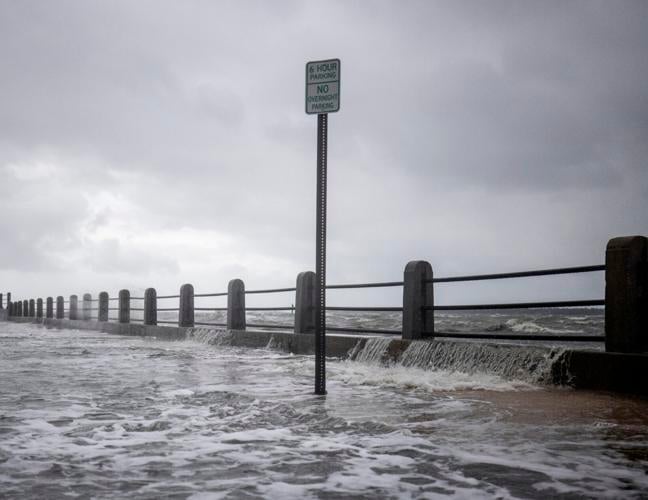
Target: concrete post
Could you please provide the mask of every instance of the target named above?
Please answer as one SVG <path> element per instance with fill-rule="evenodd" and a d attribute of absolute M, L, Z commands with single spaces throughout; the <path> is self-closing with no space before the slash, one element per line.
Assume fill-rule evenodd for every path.
<path fill-rule="evenodd" d="M 434 306 L 433 291 L 433 284 L 424 282 L 433 278 L 432 266 L 427 261 L 411 261 L 406 265 L 404 273 L 402 332 L 403 339 L 419 339 L 433 336 L 434 330 L 434 310 L 423 310 L 424 306 Z"/>
<path fill-rule="evenodd" d="M 26 299 L 24 299 L 22 304 L 23 310 L 23 317 L 28 317 L 29 315 L 29 301 Z"/>
<path fill-rule="evenodd" d="M 29 317 L 35 317 L 36 315 L 35 305 L 35 301 L 34 299 L 30 299 L 29 302 Z"/>
<path fill-rule="evenodd" d="M 98 321 L 103 322 L 108 322 L 109 304 L 109 297 L 108 293 L 104 291 L 99 294 L 98 317 Z"/>
<path fill-rule="evenodd" d="M 316 282 L 316 276 L 314 272 L 310 271 L 306 271 L 298 274 L 296 282 L 295 310 L 294 325 L 294 333 L 313 333 L 315 329 L 315 319 L 317 295 Z"/>
<path fill-rule="evenodd" d="M 7 295 L 7 304 L 12 303 L 12 297 L 11 292 L 8 292 Z"/>
<path fill-rule="evenodd" d="M 36 317 L 38 318 L 42 318 L 43 316 L 43 302 L 42 298 L 38 298 L 37 300 L 36 309 Z"/>
<path fill-rule="evenodd" d="M 78 310 L 78 299 L 77 295 L 71 295 L 69 299 L 69 319 L 71 320 L 75 320 L 79 319 Z"/>
<path fill-rule="evenodd" d="M 20 317 L 22 316 L 22 303 L 21 301 L 17 301 L 15 305 L 15 316 Z"/>
<path fill-rule="evenodd" d="M 144 325 L 157 325 L 157 296 L 155 288 L 146 288 L 144 296 Z"/>
<path fill-rule="evenodd" d="M 8 300 L 7 307 L 8 313 L 7 313 L 9 317 L 14 315 L 14 310 L 13 303 L 9 301 Z"/>
<path fill-rule="evenodd" d="M 130 294 L 129 290 L 123 289 L 119 291 L 119 323 L 130 323 Z"/>
<path fill-rule="evenodd" d="M 51 297 L 47 297 L 46 300 L 46 318 L 50 318 L 49 319 L 53 318 L 53 298 Z"/>
<path fill-rule="evenodd" d="M 179 311 L 178 325 L 181 327 L 194 327 L 194 287 L 190 284 L 183 284 L 180 290 Z"/>
<path fill-rule="evenodd" d="M 3 309 L 3 295 L 4 294 L 0 293 L 0 309 Z"/>
<path fill-rule="evenodd" d="M 238 279 L 233 279 L 228 283 L 227 314 L 227 329 L 232 330 L 246 330 L 245 294 L 245 289 L 243 280 Z"/>
<path fill-rule="evenodd" d="M 92 298 L 91 294 L 87 293 L 83 295 L 82 310 L 82 319 L 86 321 L 92 320 L 91 319 Z"/>
<path fill-rule="evenodd" d="M 59 319 L 63 319 L 65 316 L 64 302 L 64 298 L 61 296 L 57 296 L 56 301 L 56 318 Z"/>
<path fill-rule="evenodd" d="M 609 241 L 606 248 L 605 295 L 605 339 L 606 351 L 611 352 L 636 353 L 648 351 L 648 238 L 641 236 L 616 237 Z"/>

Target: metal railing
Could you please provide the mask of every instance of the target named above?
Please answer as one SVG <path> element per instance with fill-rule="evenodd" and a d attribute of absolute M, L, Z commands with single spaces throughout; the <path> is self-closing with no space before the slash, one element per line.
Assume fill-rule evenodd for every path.
<path fill-rule="evenodd" d="M 404 300 L 400 306 L 327 306 L 326 313 L 351 312 L 388 315 L 389 320 L 396 320 L 396 314 L 402 314 L 401 329 L 391 329 L 329 325 L 326 329 L 332 332 L 390 335 L 401 335 L 406 339 L 441 337 L 474 339 L 566 341 L 606 341 L 606 349 L 621 352 L 646 352 L 648 344 L 643 333 L 648 328 L 646 291 L 648 284 L 648 239 L 642 236 L 613 238 L 607 244 L 605 265 L 592 265 L 498 273 L 435 277 L 430 264 L 424 261 L 414 261 L 407 263 L 402 281 L 327 285 L 326 290 L 372 289 L 401 286 Z M 294 330 L 295 334 L 313 332 L 316 305 L 314 272 L 299 273 L 296 287 L 245 289 L 242 280 L 230 280 L 227 291 L 194 293 L 192 285 L 183 285 L 179 294 L 157 295 L 154 289 L 147 289 L 144 296 L 131 297 L 127 290 L 120 291 L 119 296 L 110 297 L 104 292 L 94 299 L 88 293 L 81 296 L 55 297 L 56 318 L 69 317 L 81 319 L 96 317 L 102 321 L 143 322 L 147 325 L 161 324 L 221 326 L 234 330 L 253 328 Z M 605 298 L 468 304 L 434 304 L 434 287 L 449 283 L 570 275 L 602 271 L 606 273 Z M 435 313 L 447 311 L 473 311 L 532 310 L 577 307 L 605 307 L 605 335 L 521 333 L 500 331 L 468 332 L 443 332 L 434 327 Z M 273 307 L 260 305 L 246 306 L 245 296 L 294 292 L 294 305 L 283 304 Z M 293 324 L 280 324 L 254 320 L 247 324 L 247 312 L 294 312 Z M 13 314 L 23 316 L 43 315 L 43 299 L 22 300 L 10 302 Z M 195 320 L 195 312 L 224 313 L 228 322 Z M 227 297 L 227 308 L 215 304 L 194 304 L 194 299 Z M 54 300 L 48 296 L 45 316 L 54 316 Z M 178 319 L 157 318 L 157 313 L 177 313 Z M 168 303 L 158 308 L 158 300 L 178 300 L 178 307 Z M 143 313 L 144 319 L 130 317 L 131 312 Z M 143 301 L 143 306 L 130 301 Z"/>
<path fill-rule="evenodd" d="M 605 306 L 605 299 L 590 299 L 586 300 L 573 300 L 506 303 L 445 305 L 426 305 L 422 307 L 426 311 L 462 311 L 485 310 L 511 310 Z M 424 280 L 425 284 L 450 283 L 548 276 L 605 271 L 606 265 L 590 265 L 515 272 L 445 277 L 428 279 Z M 564 335 L 547 335 L 537 334 L 527 335 L 485 332 L 475 333 L 442 332 L 434 331 L 424 333 L 423 335 L 452 338 L 474 338 L 500 340 L 521 340 L 586 341 L 603 342 L 606 338 L 601 335 L 580 335 L 576 334 Z"/>
<path fill-rule="evenodd" d="M 508 303 L 466 304 L 447 305 L 425 304 L 420 306 L 423 313 L 430 311 L 518 310 L 525 309 L 605 306 L 605 299 L 591 299 L 589 300 L 572 300 Z M 437 284 L 572 274 L 605 271 L 605 265 L 592 265 L 502 273 L 441 277 L 421 280 L 425 286 L 433 286 Z M 603 341 L 604 337 L 600 335 L 543 335 L 537 334 L 527 335 L 486 332 L 471 333 L 453 332 L 440 332 L 433 328 L 432 331 L 423 331 L 422 336 L 480 339 L 588 341 Z M 401 306 L 326 306 L 326 312 L 364 312 L 373 313 L 392 312 L 403 313 L 405 308 Z M 389 335 L 403 335 L 403 329 L 357 328 L 348 326 L 328 325 L 327 330 L 335 332 Z M 405 281 L 377 282 L 326 285 L 329 290 L 398 287 L 405 287 Z M 155 296 L 156 324 L 178 324 L 179 319 L 157 318 L 157 312 L 172 312 L 180 314 L 181 307 L 157 307 L 157 300 L 181 299 L 181 293 Z M 132 318 L 130 312 L 146 313 L 146 296 L 129 296 L 128 313 L 128 322 L 146 323 L 145 318 Z M 263 306 L 241 307 L 246 312 L 296 312 L 296 306 L 290 306 Z M 285 293 L 297 293 L 298 287 L 241 290 L 244 296 L 251 295 Z M 273 323 L 245 322 L 245 327 L 272 329 L 292 330 L 296 325 Z M 231 312 L 230 307 L 213 307 L 193 306 L 191 313 L 192 320 L 194 312 Z M 230 292 L 193 293 L 192 298 L 230 297 Z M 191 325 L 227 327 L 229 323 L 220 321 L 194 321 Z M 120 312 L 120 307 L 106 307 L 108 321 L 120 321 L 120 316 L 111 315 L 110 312 Z M 101 307 L 99 298 L 90 298 L 88 310 L 96 313 Z M 77 315 L 85 313 L 84 299 L 77 300 Z M 131 301 L 144 301 L 144 307 L 131 307 Z M 121 300 L 118 296 L 111 296 L 106 299 L 108 303 Z M 70 309 L 65 307 L 65 316 L 69 317 Z M 63 304 L 70 304 L 72 300 L 63 300 Z"/>

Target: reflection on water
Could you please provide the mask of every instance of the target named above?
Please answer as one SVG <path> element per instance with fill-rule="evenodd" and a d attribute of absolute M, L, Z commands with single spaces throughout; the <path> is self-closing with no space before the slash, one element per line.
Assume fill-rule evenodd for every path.
<path fill-rule="evenodd" d="M 8 498 L 59 498 L 65 496 L 215 498 L 427 498 L 452 494 L 463 498 L 640 497 L 648 488 L 648 401 L 637 398 L 543 387 L 511 375 L 453 370 L 450 365 L 437 369 L 381 365 L 375 362 L 329 361 L 328 397 L 312 396 L 313 358 L 265 350 L 241 350 L 197 337 L 195 341 L 175 342 L 0 323 L 0 492 Z"/>

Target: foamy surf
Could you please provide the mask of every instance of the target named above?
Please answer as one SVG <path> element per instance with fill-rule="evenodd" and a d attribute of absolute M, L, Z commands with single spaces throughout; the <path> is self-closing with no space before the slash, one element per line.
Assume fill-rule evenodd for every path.
<path fill-rule="evenodd" d="M 468 498 L 545 498 L 566 494 L 583 497 L 640 498 L 648 488 L 645 472 L 648 454 L 648 406 L 644 401 L 616 396 L 547 390 L 490 390 L 502 382 L 477 373 L 457 374 L 441 368 L 383 364 L 377 347 L 363 362 L 329 361 L 329 395 L 325 398 L 313 396 L 313 358 L 265 350 L 243 350 L 212 342 L 211 332 L 188 342 L 167 342 L 78 331 L 41 329 L 31 325 L 0 325 L 0 490 L 9 498 L 59 498 L 68 496 L 114 498 L 157 498 L 162 497 L 233 498 L 431 498 L 445 496 Z M 425 361 L 423 351 L 412 351 L 413 358 Z"/>

